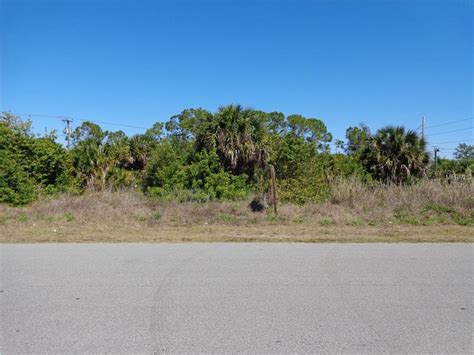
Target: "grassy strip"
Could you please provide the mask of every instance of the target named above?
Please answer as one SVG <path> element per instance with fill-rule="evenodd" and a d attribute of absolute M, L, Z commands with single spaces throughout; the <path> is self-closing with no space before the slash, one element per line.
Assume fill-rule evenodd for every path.
<path fill-rule="evenodd" d="M 81 226 L 77 225 L 31 226 L 22 228 L 8 227 L 1 227 L 0 243 L 83 243 L 106 242 L 137 242 L 152 243 L 169 242 L 173 243 L 186 242 L 303 242 L 311 243 L 344 242 L 359 243 L 373 242 L 389 243 L 408 242 L 412 243 L 425 242 L 455 242 L 470 243 L 474 242 L 474 227 L 453 225 L 445 226 L 406 226 L 402 225 L 382 226 L 319 226 L 307 224 L 297 225 L 268 225 L 263 227 L 257 226 L 203 225 L 175 227 L 134 227 L 91 225 Z"/>
<path fill-rule="evenodd" d="M 168 203 L 152 200 L 134 192 L 84 194 L 80 196 L 61 196 L 48 200 L 39 201 L 28 207 L 14 208 L 0 205 L 0 243 L 78 242 L 298 242 L 474 242 L 474 217 L 469 188 L 465 191 L 458 188 L 449 193 L 445 190 L 444 200 L 437 200 L 438 195 L 433 193 L 428 199 L 429 192 L 416 192 L 410 187 L 405 188 L 393 187 L 389 190 L 376 190 L 381 196 L 371 199 L 368 192 L 356 190 L 344 195 L 359 197 L 304 206 L 280 205 L 278 218 L 268 212 L 254 213 L 249 210 L 248 202 Z"/>

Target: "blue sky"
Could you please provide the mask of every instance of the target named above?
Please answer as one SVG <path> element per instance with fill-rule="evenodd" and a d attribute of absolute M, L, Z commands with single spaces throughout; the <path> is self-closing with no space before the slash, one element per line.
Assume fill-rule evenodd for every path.
<path fill-rule="evenodd" d="M 188 107 L 201 107 L 214 111 L 221 104 L 236 103 L 268 111 L 279 111 L 289 114 L 297 113 L 322 119 L 336 138 L 344 138 L 346 127 L 363 122 L 374 130 L 388 124 L 401 124 L 414 129 L 420 125 L 422 114 L 426 114 L 429 143 L 466 141 L 473 144 L 472 120 L 465 120 L 473 116 L 473 9 L 471 0 L 339 0 L 335 1 L 227 0 L 124 1 L 100 0 L 1 0 L 0 32 L 1 36 L 0 110 L 43 115 L 66 115 L 79 118 L 147 127 L 156 121 L 164 121 Z M 59 119 L 34 116 L 35 129 L 63 127 Z M 450 155 L 457 143 L 441 144 L 443 155 Z M 122 129 L 129 134 L 138 133 L 140 129 L 103 125 L 109 129 Z M 466 121 L 430 128 L 443 123 L 462 119 Z"/>

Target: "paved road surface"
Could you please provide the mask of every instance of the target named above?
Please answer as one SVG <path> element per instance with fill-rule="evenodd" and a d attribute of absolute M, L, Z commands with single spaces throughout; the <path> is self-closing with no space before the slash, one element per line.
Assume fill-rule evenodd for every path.
<path fill-rule="evenodd" d="M 2 340 L 0 349 L 2 354 L 33 352 L 340 352 L 412 352 L 473 353 L 473 245 L 461 244 L 370 244 L 116 244 L 1 245 L 2 274 L 0 287 Z"/>

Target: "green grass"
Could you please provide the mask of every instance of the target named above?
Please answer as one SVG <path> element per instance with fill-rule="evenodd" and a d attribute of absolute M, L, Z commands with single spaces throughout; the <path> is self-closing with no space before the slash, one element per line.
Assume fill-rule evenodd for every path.
<path fill-rule="evenodd" d="M 64 219 L 68 222 L 73 222 L 75 220 L 75 216 L 71 213 L 70 212 L 66 212 L 63 216 Z"/>
<path fill-rule="evenodd" d="M 358 226 L 362 226 L 366 224 L 367 223 L 363 220 L 359 218 L 354 218 L 356 219 L 351 220 L 349 224 L 349 225 Z"/>
<path fill-rule="evenodd" d="M 224 214 L 222 216 L 221 214 L 221 219 L 226 222 L 234 222 L 238 221 L 238 217 L 234 215 Z"/>
<path fill-rule="evenodd" d="M 328 226 L 333 224 L 333 221 L 331 219 L 327 218 L 323 218 L 320 222 L 319 220 L 319 224 L 323 226 Z"/>
<path fill-rule="evenodd" d="M 428 226 L 429 225 L 447 225 L 451 224 L 464 225 L 472 225 L 474 222 L 474 214 L 472 211 L 470 213 L 462 213 L 457 211 L 451 207 L 439 204 L 428 204 L 419 211 L 412 211 L 408 209 L 397 209 L 394 214 L 395 222 L 403 224 Z"/>
<path fill-rule="evenodd" d="M 26 222 L 30 219 L 29 218 L 26 214 L 20 214 L 17 218 L 18 221 L 22 222 Z"/>

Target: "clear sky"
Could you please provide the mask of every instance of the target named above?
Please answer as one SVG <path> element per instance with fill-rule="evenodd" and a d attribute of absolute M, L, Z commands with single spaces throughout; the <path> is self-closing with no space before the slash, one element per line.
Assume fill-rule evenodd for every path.
<path fill-rule="evenodd" d="M 336 138 L 344 138 L 346 127 L 363 122 L 374 130 L 388 124 L 402 124 L 414 129 L 420 125 L 422 113 L 426 114 L 428 140 L 432 143 L 442 142 L 442 153 L 448 155 L 459 140 L 473 143 L 473 72 L 473 6 L 471 0 L 327 0 L 323 1 L 281 0 L 126 0 L 0 0 L 1 68 L 0 110 L 41 115 L 66 115 L 79 118 L 147 127 L 156 121 L 164 121 L 186 108 L 199 106 L 215 112 L 219 105 L 237 103 L 267 111 L 280 111 L 286 114 L 296 113 L 322 119 Z M 58 119 L 34 116 L 35 129 L 62 128 L 62 122 Z M 103 125 L 109 129 L 122 129 L 130 135 L 141 129 Z M 436 127 L 431 126 L 464 119 L 464 121 Z"/>

